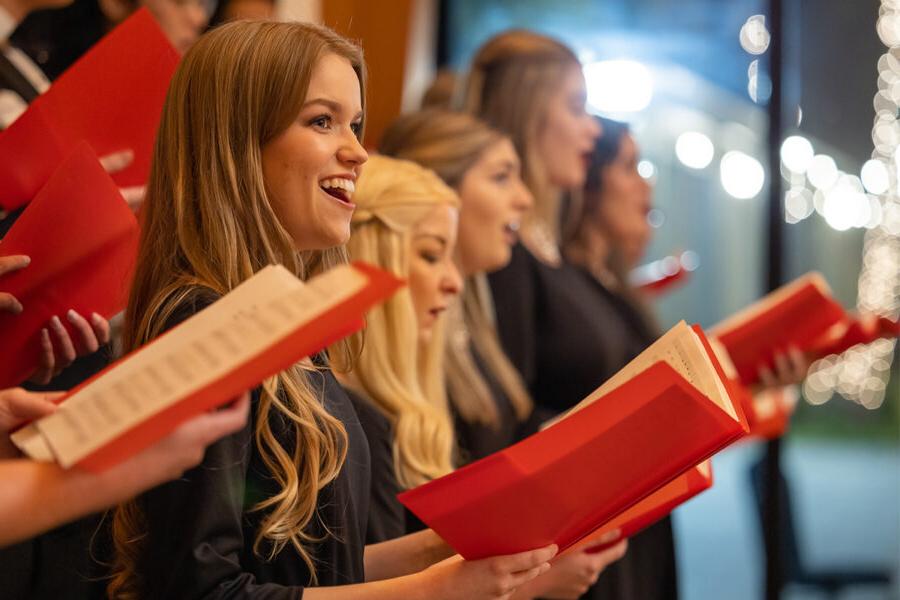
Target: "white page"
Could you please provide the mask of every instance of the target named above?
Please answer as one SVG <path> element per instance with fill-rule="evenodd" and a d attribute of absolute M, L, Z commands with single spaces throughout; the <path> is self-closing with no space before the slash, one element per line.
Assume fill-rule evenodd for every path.
<path fill-rule="evenodd" d="M 584 400 L 562 416 L 548 423 L 548 426 L 588 406 L 598 399 L 608 394 L 658 362 L 663 361 L 669 365 L 705 396 L 735 420 L 738 420 L 736 412 L 697 334 L 682 320 L 597 389 Z"/>
<path fill-rule="evenodd" d="M 36 429 L 46 441 L 59 463 L 67 468 L 133 427 L 228 374 L 361 289 L 366 284 L 366 277 L 350 265 L 336 268 L 304 284 L 281 266 L 268 266 L 207 308 L 118 364 L 116 368 L 67 399 L 54 414 L 40 420 L 13 436 L 13 442 L 25 444 Z M 38 449 L 33 442 L 21 450 Z"/>

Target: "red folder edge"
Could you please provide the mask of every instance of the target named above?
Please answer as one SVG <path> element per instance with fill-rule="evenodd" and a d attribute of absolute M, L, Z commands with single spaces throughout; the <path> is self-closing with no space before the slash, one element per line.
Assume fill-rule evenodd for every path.
<path fill-rule="evenodd" d="M 386 299 L 403 286 L 404 282 L 385 271 L 361 262 L 352 262 L 353 267 L 364 274 L 369 281 L 362 290 L 288 336 L 238 369 L 123 433 L 77 463 L 77 467 L 94 472 L 100 472 L 139 452 L 167 435 L 188 419 L 229 402 L 242 392 L 258 385 L 261 381 L 286 369 L 302 358 L 313 354 L 364 327 L 363 314 L 374 305 Z M 126 356 L 71 391 L 57 402 L 63 402 L 74 393 L 111 370 Z M 349 315 L 345 323 L 339 321 Z M 165 333 L 150 344 L 163 338 Z"/>

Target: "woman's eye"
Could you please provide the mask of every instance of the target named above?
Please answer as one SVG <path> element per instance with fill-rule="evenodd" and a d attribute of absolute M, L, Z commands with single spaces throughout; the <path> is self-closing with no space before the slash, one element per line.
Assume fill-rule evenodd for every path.
<path fill-rule="evenodd" d="M 438 254 L 431 252 L 423 251 L 419 253 L 421 258 L 425 261 L 430 264 L 435 264 L 440 261 L 440 257 Z"/>
<path fill-rule="evenodd" d="M 326 129 L 330 127 L 331 123 L 331 118 L 327 115 L 321 115 L 310 121 L 310 125 Z"/>
<path fill-rule="evenodd" d="M 356 123 L 351 124 L 351 130 L 354 134 L 354 135 L 358 137 L 361 133 L 362 127 L 362 123 L 358 122 Z"/>

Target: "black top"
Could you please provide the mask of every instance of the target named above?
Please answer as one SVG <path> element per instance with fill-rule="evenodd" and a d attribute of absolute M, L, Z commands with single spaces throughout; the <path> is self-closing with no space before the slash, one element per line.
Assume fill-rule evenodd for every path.
<path fill-rule="evenodd" d="M 401 537 L 406 533 L 405 508 L 396 497 L 402 490 L 396 476 L 393 454 L 393 427 L 387 416 L 371 402 L 363 398 L 351 390 L 345 389 L 356 411 L 368 442 L 371 459 L 371 482 L 368 524 L 366 532 L 366 544 L 377 543 Z"/>
<path fill-rule="evenodd" d="M 520 370 L 538 408 L 546 416 L 559 413 L 575 405 L 654 341 L 656 336 L 630 302 L 607 289 L 585 270 L 566 262 L 557 267 L 545 265 L 519 244 L 514 248 L 511 265 L 489 277 L 495 304 L 501 342 L 513 363 Z M 628 552 L 624 558 L 606 569 L 587 597 L 608 600 L 652 600 L 677 598 L 676 566 L 670 519 L 667 518 L 630 539 Z"/>
<path fill-rule="evenodd" d="M 453 416 L 459 453 L 458 462 L 462 465 L 478 460 L 505 448 L 536 432 L 540 423 L 537 413 L 533 412 L 525 421 L 520 421 L 510 400 L 503 388 L 487 367 L 473 344 L 469 347 L 476 365 L 484 379 L 495 402 L 498 413 L 498 420 L 495 426 L 467 422 L 455 409 L 452 395 L 450 399 L 450 405 Z"/>
<path fill-rule="evenodd" d="M 311 580 L 308 568 L 289 543 L 271 562 L 253 552 L 255 536 L 263 515 L 251 509 L 262 499 L 271 496 L 279 490 L 261 459 L 254 440 L 253 426 L 260 390 L 253 394 L 253 416 L 242 430 L 209 446 L 202 463 L 179 479 L 152 490 L 138 498 L 146 519 L 148 537 L 144 540 L 141 579 L 146 586 L 144 598 L 298 599 Z M 344 423 L 349 443 L 346 461 L 337 479 L 319 492 L 317 514 L 309 527 L 322 541 L 309 548 L 316 564 L 318 585 L 326 586 L 364 582 L 363 556 L 369 496 L 369 448 L 352 404 L 330 372 L 324 369 L 310 374 L 313 389 L 320 390 L 326 410 Z M 183 305 L 165 325 L 168 329 L 214 302 L 214 298 L 198 298 Z M 287 447 L 292 448 L 292 429 L 274 409 L 271 426 Z M 263 543 L 263 557 L 268 545 Z"/>

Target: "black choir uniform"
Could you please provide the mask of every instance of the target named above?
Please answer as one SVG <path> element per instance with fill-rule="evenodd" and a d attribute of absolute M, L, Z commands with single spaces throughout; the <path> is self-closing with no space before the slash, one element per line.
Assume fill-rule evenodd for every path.
<path fill-rule="evenodd" d="M 253 552 L 255 537 L 264 514 L 251 509 L 260 501 L 280 491 L 260 456 L 254 438 L 254 417 L 242 430 L 209 446 L 202 462 L 179 479 L 150 490 L 137 498 L 148 528 L 138 568 L 145 598 L 228 598 L 233 600 L 257 598 L 297 600 L 310 584 L 310 573 L 305 563 L 289 543 L 271 562 Z M 352 404 L 329 370 L 322 368 L 309 374 L 313 389 L 321 395 L 325 409 L 343 423 L 348 435 L 347 458 L 337 478 L 319 492 L 316 515 L 308 527 L 321 541 L 309 547 L 315 563 L 318 587 L 360 583 L 365 581 L 363 560 L 370 490 L 368 443 Z M 183 304 L 166 324 L 169 329 L 212 303 L 216 297 L 201 293 Z M 289 449 L 293 445 L 293 426 L 275 410 L 270 413 L 271 427 Z M 253 415 L 258 410 L 259 388 L 253 394 Z M 264 557 L 267 543 L 261 549 Z"/>
<path fill-rule="evenodd" d="M 571 408 L 652 343 L 656 336 L 629 302 L 608 290 L 586 271 L 564 261 L 558 266 L 546 265 L 520 244 L 514 247 L 510 266 L 488 276 L 496 309 L 498 332 L 507 354 L 523 376 L 541 418 L 546 418 Z M 586 597 L 607 600 L 653 600 L 677 598 L 677 577 L 671 520 L 667 518 L 630 539 L 628 551 L 623 559 L 607 567 Z"/>
<path fill-rule="evenodd" d="M 449 402 L 453 417 L 458 449 L 458 462 L 460 466 L 476 461 L 505 448 L 538 431 L 540 423 L 539 413 L 535 410 L 524 421 L 520 421 L 510 400 L 500 383 L 493 375 L 473 344 L 470 344 L 470 350 L 476 366 L 484 379 L 497 407 L 498 419 L 496 425 L 489 425 L 468 422 L 455 410 L 452 395 Z"/>
<path fill-rule="evenodd" d="M 403 491 L 396 477 L 393 453 L 393 427 L 387 416 L 373 404 L 354 391 L 344 388 L 354 406 L 367 439 L 371 458 L 371 470 L 369 515 L 366 536 L 366 544 L 373 544 L 401 537 L 407 533 L 405 508 L 397 499 L 397 494 Z"/>

